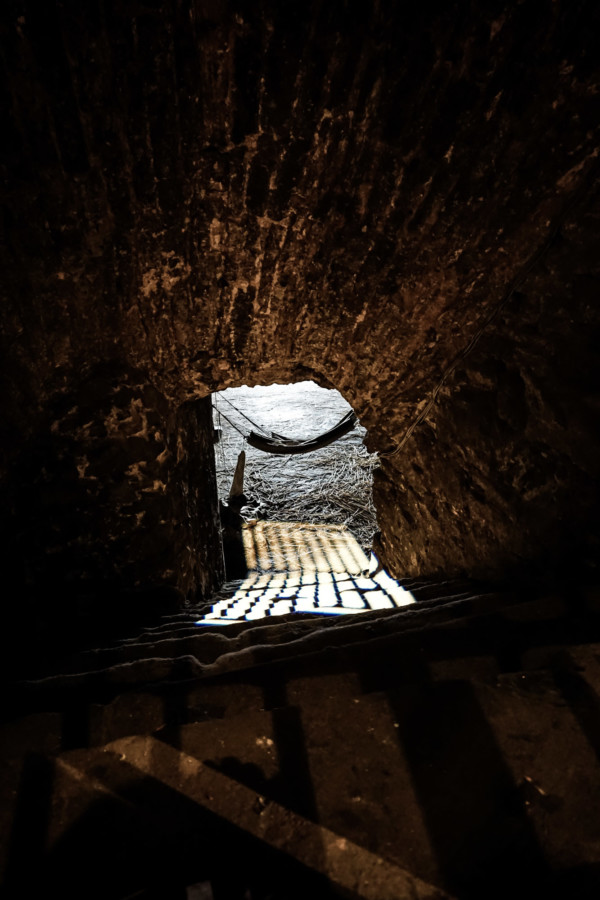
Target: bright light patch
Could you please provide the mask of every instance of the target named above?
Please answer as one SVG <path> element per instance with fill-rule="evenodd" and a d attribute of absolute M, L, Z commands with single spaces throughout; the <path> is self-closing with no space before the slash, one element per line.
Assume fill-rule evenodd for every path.
<path fill-rule="evenodd" d="M 368 608 L 363 598 L 359 592 L 355 590 L 344 592 L 341 599 L 342 605 L 346 610 L 364 610 Z"/>
<path fill-rule="evenodd" d="M 374 556 L 369 561 L 352 535 L 342 526 L 321 526 L 296 523 L 259 522 L 243 529 L 247 563 L 256 567 L 235 591 L 219 598 L 204 617 L 195 624 L 202 625 L 227 624 L 236 621 L 248 621 L 300 612 L 327 615 L 346 615 L 381 609 L 392 609 L 413 603 L 415 598 L 384 570 L 375 573 L 377 562 Z"/>
<path fill-rule="evenodd" d="M 284 615 L 289 613 L 293 611 L 292 603 L 284 600 L 280 600 L 273 605 L 269 610 L 269 615 L 273 616 Z"/>

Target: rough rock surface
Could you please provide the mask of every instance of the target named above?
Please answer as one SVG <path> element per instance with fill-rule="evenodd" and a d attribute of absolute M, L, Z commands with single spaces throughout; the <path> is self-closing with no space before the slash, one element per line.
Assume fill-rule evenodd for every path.
<path fill-rule="evenodd" d="M 215 502 L 206 423 L 195 401 L 228 386 L 309 379 L 339 389 L 356 410 L 384 461 L 375 497 L 388 565 L 397 575 L 500 571 L 519 563 L 577 551 L 586 560 L 597 554 L 598 525 L 590 515 L 598 496 L 597 254 L 600 81 L 597 57 L 598 5 L 592 2 L 492 3 L 479 10 L 462 1 L 422 4 L 226 2 L 10 2 L 2 8 L 3 171 L 2 302 L 2 503 L 15 512 L 4 547 L 19 581 L 27 569 L 38 587 L 50 576 L 43 552 L 58 547 L 56 586 L 100 580 L 131 590 L 143 568 L 147 586 L 171 585 L 184 593 L 211 586 L 219 575 L 215 556 Z M 504 298 L 506 303 L 469 356 L 462 360 L 401 452 L 390 456 L 448 368 Z M 61 557 L 77 533 L 77 562 Z M 113 484 L 111 453 L 122 480 Z M 90 476 L 102 479 L 101 497 Z"/>

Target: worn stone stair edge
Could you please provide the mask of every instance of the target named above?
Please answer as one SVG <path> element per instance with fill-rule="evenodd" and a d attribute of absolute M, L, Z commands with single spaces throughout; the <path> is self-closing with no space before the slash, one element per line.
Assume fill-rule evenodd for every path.
<path fill-rule="evenodd" d="M 224 616 L 222 621 L 215 619 L 205 627 L 210 627 L 210 633 L 236 634 L 254 627 L 281 625 L 287 623 L 309 623 L 326 628 L 339 626 L 345 619 L 345 615 L 328 614 L 324 615 L 317 612 L 305 611 L 276 616 L 265 616 L 264 620 L 226 619 Z M 120 639 L 116 643 L 116 647 L 150 643 L 165 636 L 174 636 L 182 631 L 197 632 L 199 626 L 195 623 L 202 619 L 202 612 L 187 616 L 182 622 L 171 625 L 167 623 L 151 628 L 146 628 L 138 635 Z M 492 591 L 475 594 L 471 591 L 463 591 L 430 599 L 417 601 L 420 609 L 431 608 L 469 598 L 498 595 Z M 376 618 L 383 618 L 397 614 L 402 609 L 408 610 L 408 605 L 404 607 L 359 610 L 355 615 L 360 615 L 362 623 Z M 114 648 L 97 648 L 101 650 Z"/>
<path fill-rule="evenodd" d="M 167 652 L 180 648 L 189 650 L 206 648 L 210 656 L 211 648 L 217 650 L 220 644 L 233 641 L 240 646 L 249 646 L 259 633 L 266 638 L 268 643 L 283 641 L 288 642 L 303 634 L 326 629 L 340 631 L 352 624 L 367 629 L 376 622 L 389 622 L 402 615 L 430 615 L 431 619 L 452 618 L 460 608 L 461 602 L 468 605 L 479 599 L 471 596 L 458 596 L 436 606 L 411 610 L 407 606 L 383 611 L 386 615 L 371 616 L 365 620 L 360 612 L 361 622 L 354 621 L 356 616 L 328 616 L 321 624 L 321 617 L 300 619 L 287 617 L 285 622 L 276 621 L 285 617 L 268 617 L 244 623 L 245 627 L 240 628 L 230 636 L 227 625 L 217 631 L 213 626 L 205 629 L 201 624 L 188 634 L 166 634 L 154 642 L 149 641 L 133 642 L 127 644 L 84 651 L 73 659 L 74 665 L 90 662 L 100 662 L 114 660 L 114 664 L 124 661 L 137 650 L 161 656 L 161 651 Z M 331 624 L 330 618 L 338 620 Z"/>
<path fill-rule="evenodd" d="M 228 652 L 222 653 L 209 663 L 202 663 L 193 654 L 184 654 L 174 657 L 148 657 L 119 663 L 111 667 L 84 672 L 53 675 L 46 678 L 22 682 L 21 686 L 31 689 L 70 687 L 76 688 L 84 684 L 110 685 L 114 687 L 120 684 L 125 688 L 134 684 L 146 683 L 163 679 L 202 678 L 230 671 L 238 671 L 287 658 L 291 649 L 302 656 L 327 649 L 341 649 L 345 646 L 370 645 L 376 642 L 390 642 L 417 632 L 432 635 L 440 629 L 466 621 L 464 617 L 447 616 L 440 621 L 409 621 L 406 628 L 399 628 L 392 630 L 380 628 L 383 634 L 373 634 L 373 628 L 357 628 L 358 623 L 349 623 L 346 628 L 332 632 L 314 631 L 295 637 L 290 641 L 270 644 L 262 643 L 233 647 Z M 490 614 L 485 610 L 480 613 L 468 615 L 468 621 L 479 620 Z M 345 637 L 354 638 L 346 642 L 340 640 Z M 278 649 L 283 652 L 283 658 L 276 653 Z M 262 629 L 255 629 L 260 637 Z M 332 645 L 331 638 L 338 638 Z M 254 651 L 255 658 L 249 656 Z"/>
<path fill-rule="evenodd" d="M 313 632 L 286 643 L 272 644 L 257 644 L 221 654 L 213 663 L 203 664 L 193 655 L 184 655 L 173 658 L 145 658 L 120 664 L 111 668 L 83 673 L 56 675 L 43 679 L 22 682 L 17 686 L 29 692 L 70 688 L 76 690 L 83 686 L 112 689 L 128 689 L 134 686 L 177 680 L 181 681 L 207 679 L 214 676 L 258 668 L 264 665 L 289 661 L 292 649 L 294 660 L 311 656 L 319 656 L 325 651 L 352 651 L 356 646 L 371 651 L 375 645 L 381 646 L 406 639 L 411 642 L 417 634 L 431 638 L 463 626 L 465 621 L 474 622 L 485 620 L 489 615 L 488 610 L 466 618 L 453 618 L 440 622 L 415 623 L 413 627 L 380 634 L 364 634 L 364 629 L 343 633 L 343 637 L 351 636 L 355 639 L 345 642 L 331 643 L 331 637 L 340 635 L 340 630 L 336 632 Z"/>
<path fill-rule="evenodd" d="M 343 620 L 332 629 L 328 618 L 321 628 L 318 623 L 302 622 L 258 624 L 252 623 L 231 636 L 213 630 L 200 632 L 196 637 L 183 639 L 187 642 L 192 642 L 196 651 L 202 649 L 220 652 L 211 653 L 207 661 L 200 662 L 192 652 L 180 653 L 175 658 L 172 653 L 152 654 L 153 650 L 171 651 L 181 649 L 181 640 L 169 639 L 151 644 L 138 645 L 147 653 L 136 659 L 122 659 L 118 648 L 107 648 L 96 651 L 86 651 L 73 659 L 73 665 L 116 657 L 114 664 L 98 668 L 54 674 L 38 679 L 24 680 L 18 684 L 33 686 L 51 683 L 58 684 L 60 679 L 70 679 L 98 674 L 141 663 L 193 657 L 203 669 L 212 666 L 222 657 L 241 650 L 273 646 L 296 647 L 309 640 L 341 643 L 346 638 L 350 638 L 352 643 L 364 636 L 371 639 L 381 633 L 385 636 L 431 627 L 435 624 L 462 620 L 474 614 L 473 605 L 479 600 L 495 604 L 498 599 L 506 600 L 502 595 L 482 595 L 425 608 L 404 607 L 393 610 L 383 610 L 389 615 L 370 617 L 367 621 L 338 617 Z M 491 609 L 487 608 L 475 614 L 489 614 Z M 135 650 L 136 645 L 130 645 L 124 651 Z"/>
<path fill-rule="evenodd" d="M 335 629 L 339 630 L 353 626 L 365 626 L 377 621 L 385 622 L 400 616 L 407 619 L 429 613 L 445 608 L 457 611 L 461 604 L 478 603 L 486 603 L 501 608 L 515 604 L 535 602 L 534 601 L 498 591 L 488 591 L 479 593 L 463 593 L 435 598 L 400 607 L 362 611 L 354 616 L 336 615 L 321 615 L 313 613 L 293 613 L 282 616 L 271 616 L 256 620 L 234 620 L 208 626 L 194 626 L 193 631 L 200 637 L 211 639 L 220 636 L 229 639 L 263 629 L 268 629 L 274 632 L 279 628 L 291 631 L 295 629 L 308 630 Z M 114 646 L 82 651 L 75 659 L 93 658 L 102 653 L 113 652 L 135 646 L 139 644 L 147 647 L 157 646 L 177 636 L 166 630 L 161 630 L 156 641 L 148 640 L 138 641 L 134 638 L 119 642 Z"/>
<path fill-rule="evenodd" d="M 368 631 L 379 622 L 380 630 L 386 630 L 385 623 L 398 616 L 406 618 L 406 628 L 413 628 L 412 617 L 430 614 L 432 620 L 438 609 L 448 608 L 448 612 L 438 615 L 448 618 L 450 610 L 463 616 L 471 613 L 470 603 L 477 602 L 502 607 L 519 600 L 502 594 L 486 594 L 476 597 L 454 598 L 426 601 L 418 605 L 368 612 L 356 617 L 339 616 L 298 618 L 296 614 L 234 624 L 220 628 L 204 629 L 200 626 L 194 626 L 192 633 L 185 638 L 166 635 L 162 641 L 129 644 L 84 651 L 69 658 L 69 662 L 60 672 L 54 671 L 40 678 L 23 680 L 18 683 L 33 684 L 64 676 L 89 675 L 100 668 L 107 669 L 141 660 L 126 658 L 139 649 L 148 660 L 166 657 L 195 655 L 204 648 L 204 662 L 214 662 L 233 641 L 246 645 L 258 636 L 268 637 L 269 642 L 288 643 L 307 633 L 314 633 L 333 628 L 339 631 L 351 628 L 364 628 Z M 193 642 L 193 646 L 186 645 L 187 640 Z"/>

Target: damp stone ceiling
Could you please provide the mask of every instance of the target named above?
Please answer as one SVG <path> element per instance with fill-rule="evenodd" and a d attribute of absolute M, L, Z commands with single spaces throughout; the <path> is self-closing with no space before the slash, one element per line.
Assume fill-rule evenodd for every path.
<path fill-rule="evenodd" d="M 2 494 L 6 578 L 39 597 L 41 587 L 85 607 L 102 587 L 135 598 L 142 589 L 174 600 L 215 587 L 222 578 L 208 395 L 227 387 L 309 379 L 342 392 L 368 430 L 368 448 L 382 455 L 375 486 L 383 555 L 395 575 L 500 574 L 526 568 L 594 566 L 598 555 L 599 400 L 598 393 L 598 157 L 600 142 L 599 5 L 575 0 L 471 3 L 336 2 L 96 0 L 9 1 L 1 9 L 3 233 L 1 243 Z"/>

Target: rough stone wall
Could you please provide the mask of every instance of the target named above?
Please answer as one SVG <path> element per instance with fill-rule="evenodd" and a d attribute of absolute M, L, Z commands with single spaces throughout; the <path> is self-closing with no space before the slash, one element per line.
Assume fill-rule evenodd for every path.
<path fill-rule="evenodd" d="M 570 261 L 598 230 L 591 199 L 599 141 L 598 5 L 592 2 L 444 3 L 425 4 L 190 0 L 74 3 L 12 1 L 1 10 L 4 105 L 2 287 L 3 378 L 3 478 L 11 484 L 17 507 L 22 447 L 47 445 L 54 407 L 65 393 L 76 393 L 104 359 L 136 372 L 163 399 L 175 424 L 177 407 L 227 386 L 309 378 L 340 389 L 362 418 L 373 449 L 392 451 L 448 366 L 560 224 L 552 253 L 566 256 L 559 266 L 544 256 L 438 399 L 439 404 L 400 455 L 385 460 L 376 491 L 387 561 L 398 573 L 498 570 L 509 562 L 553 552 L 567 522 L 574 536 L 588 535 L 589 515 L 573 498 L 597 498 L 597 409 L 590 344 L 599 326 L 591 295 L 598 281 L 593 253 L 576 265 Z M 200 550 L 204 537 L 197 533 L 172 550 L 164 571 L 189 572 L 188 558 Z M 91 449 L 78 421 L 73 424 L 73 460 Z M 584 357 L 591 373 L 572 376 L 571 360 Z M 583 231 L 563 218 L 574 200 Z M 130 445 L 126 468 L 139 462 L 138 448 Z M 176 575 L 185 591 L 195 578 Z M 175 475 L 168 490 L 182 494 Z M 139 547 L 130 561 L 147 558 Z"/>
<path fill-rule="evenodd" d="M 488 573 L 490 560 L 497 572 L 521 574 L 528 569 L 573 576 L 579 565 L 596 572 L 600 551 L 597 523 L 598 493 L 599 376 L 598 365 L 598 225 L 600 221 L 600 198 L 597 183 L 579 204 L 574 205 L 542 261 L 503 307 L 498 317 L 467 358 L 461 361 L 433 409 L 401 455 L 391 458 L 378 475 L 378 490 L 388 526 L 386 547 L 402 570 L 421 571 L 423 554 L 442 571 L 450 538 L 454 567 L 472 572 Z"/>
<path fill-rule="evenodd" d="M 123 614 L 123 603 L 139 612 L 181 604 L 187 595 L 208 594 L 221 584 L 224 572 L 219 530 L 211 400 L 207 398 L 175 408 L 137 373 L 107 362 L 67 390 L 54 396 L 43 428 L 21 451 L 10 482 L 3 487 L 2 506 L 9 531 L 3 530 L 3 583 L 14 586 L 19 601 L 11 616 L 42 628 L 50 621 L 59 629 L 70 628 L 92 616 L 99 623 Z"/>

